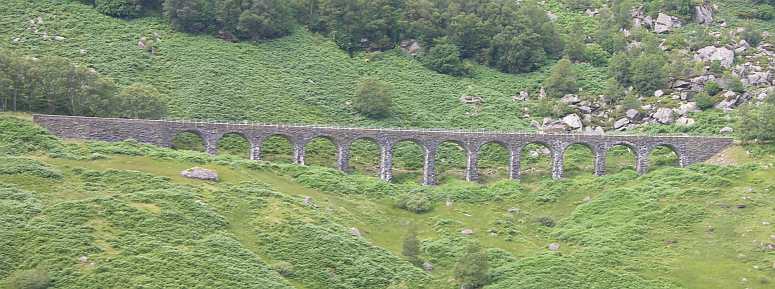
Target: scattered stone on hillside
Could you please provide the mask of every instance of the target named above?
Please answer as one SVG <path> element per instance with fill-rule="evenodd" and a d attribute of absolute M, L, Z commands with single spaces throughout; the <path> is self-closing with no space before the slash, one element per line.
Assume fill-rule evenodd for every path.
<path fill-rule="evenodd" d="M 213 181 L 218 181 L 219 179 L 217 172 L 207 169 L 199 167 L 194 167 L 187 170 L 181 171 L 181 176 L 188 178 L 195 179 Z"/>
<path fill-rule="evenodd" d="M 89 259 L 87 256 L 80 256 L 79 259 L 78 259 L 81 264 L 85 264 L 88 263 Z"/>
<path fill-rule="evenodd" d="M 591 196 L 587 196 L 581 201 L 584 202 L 590 202 L 591 200 Z"/>
<path fill-rule="evenodd" d="M 614 122 L 614 126 L 613 124 L 614 129 L 621 129 L 626 127 L 630 122 L 631 121 L 627 118 L 622 118 Z"/>
<path fill-rule="evenodd" d="M 628 119 L 635 120 L 639 119 L 641 115 L 639 111 L 635 109 L 628 109 L 625 113 L 625 115 Z"/>
<path fill-rule="evenodd" d="M 56 41 L 62 41 L 66 40 L 66 38 L 61 36 L 54 36 L 52 39 Z"/>
<path fill-rule="evenodd" d="M 682 116 L 676 120 L 676 125 L 680 126 L 685 127 L 691 126 L 695 124 L 695 120 L 693 118 L 689 118 L 685 117 Z"/>
<path fill-rule="evenodd" d="M 747 207 L 747 205 L 743 204 L 740 204 L 736 205 L 736 208 L 741 209 L 743 209 Z"/>
<path fill-rule="evenodd" d="M 685 89 L 690 87 L 691 83 L 691 82 L 686 81 L 682 80 L 675 80 L 673 83 L 672 88 L 681 89 Z"/>
<path fill-rule="evenodd" d="M 516 214 L 520 212 L 520 209 L 515 207 L 511 207 L 513 208 L 509 208 L 508 211 L 509 213 Z M 775 235 L 773 235 L 774 236 L 775 238 Z"/>
<path fill-rule="evenodd" d="M 664 95 L 664 91 L 662 90 L 657 90 L 654 92 L 654 96 L 656 97 L 660 97 Z"/>
<path fill-rule="evenodd" d="M 764 247 L 765 250 L 768 251 L 775 251 L 775 243 L 767 243 Z"/>
<path fill-rule="evenodd" d="M 452 207 L 453 205 L 453 201 L 450 199 L 446 199 L 445 203 L 446 207 Z"/>
<path fill-rule="evenodd" d="M 599 14 L 599 13 L 598 9 L 591 9 L 587 8 L 584 13 L 588 16 L 591 17 L 593 17 Z"/>
<path fill-rule="evenodd" d="M 85 49 L 79 49 L 79 53 L 82 55 L 84 55 L 88 53 L 89 52 Z"/>
<path fill-rule="evenodd" d="M 729 127 L 724 127 L 720 129 L 719 133 L 722 134 L 731 134 L 733 132 L 733 128 Z"/>
<path fill-rule="evenodd" d="M 641 6 L 636 8 L 631 11 L 632 23 L 633 28 L 637 28 L 642 27 L 649 29 L 654 25 L 652 17 L 648 15 L 645 15 L 645 7 Z M 626 37 L 629 35 L 625 36 Z"/>
<path fill-rule="evenodd" d="M 462 235 L 468 236 L 473 234 L 475 232 L 471 229 L 463 229 L 461 232 Z"/>
<path fill-rule="evenodd" d="M 654 23 L 654 32 L 659 33 L 665 33 L 670 31 L 674 28 L 681 27 L 680 20 L 677 18 L 660 12 L 657 17 Z"/>
<path fill-rule="evenodd" d="M 483 98 L 479 96 L 467 95 L 463 95 L 460 97 L 460 101 L 466 104 L 480 104 L 484 102 Z"/>
<path fill-rule="evenodd" d="M 750 48 L 750 44 L 745 40 L 741 40 L 736 44 L 738 45 L 734 48 L 734 52 L 737 54 L 740 54 L 744 52 L 748 49 Z"/>
<path fill-rule="evenodd" d="M 566 94 L 559 100 L 562 102 L 566 104 L 576 104 L 580 102 L 581 102 L 581 100 L 577 95 L 573 94 Z"/>
<path fill-rule="evenodd" d="M 546 15 L 551 21 L 556 21 L 558 17 L 558 16 L 551 12 L 552 11 L 548 11 L 547 10 Z"/>
<path fill-rule="evenodd" d="M 358 231 L 360 230 L 354 227 L 353 227 L 351 228 L 350 229 L 350 233 L 351 235 L 356 237 L 360 237 L 362 236 L 360 231 Z"/>
<path fill-rule="evenodd" d="M 694 57 L 696 61 L 710 62 L 718 60 L 723 67 L 727 68 L 731 67 L 734 61 L 735 53 L 731 50 L 727 48 L 723 47 L 708 46 L 698 50 Z"/>
<path fill-rule="evenodd" d="M 696 102 L 688 102 L 680 105 L 679 108 L 675 109 L 676 114 L 683 116 L 684 116 L 691 112 L 696 112 L 700 110 L 697 107 Z"/>
<path fill-rule="evenodd" d="M 655 119 L 660 123 L 665 124 L 669 124 L 673 122 L 673 110 L 669 108 L 667 108 L 661 107 L 663 108 L 658 108 L 657 111 L 651 116 Z"/>
<path fill-rule="evenodd" d="M 579 116 L 575 114 L 570 114 L 562 118 L 563 123 L 567 125 L 569 127 L 573 129 L 577 129 L 582 128 L 583 124 Z"/>
<path fill-rule="evenodd" d="M 304 205 L 308 206 L 312 206 L 314 207 L 316 206 L 312 198 L 308 196 L 305 196 L 303 201 Z"/>
<path fill-rule="evenodd" d="M 433 271 L 433 266 L 431 262 L 425 261 L 422 265 L 423 269 L 427 272 L 429 272 Z"/>
<path fill-rule="evenodd" d="M 418 40 L 412 39 L 407 39 L 409 40 L 404 40 L 399 43 L 400 48 L 402 52 L 406 54 L 411 56 L 415 56 L 421 52 L 422 48 Z"/>
<path fill-rule="evenodd" d="M 558 243 L 551 243 L 548 245 L 548 249 L 551 251 L 558 251 L 560 248 L 560 244 Z"/>
<path fill-rule="evenodd" d="M 524 101 L 528 99 L 529 95 L 529 93 L 528 92 L 523 90 L 524 91 L 520 91 L 516 96 L 515 94 L 512 98 L 513 101 Z"/>
<path fill-rule="evenodd" d="M 694 6 L 695 12 L 694 19 L 696 23 L 707 25 L 713 23 L 713 7 L 707 1 L 701 5 Z"/>
<path fill-rule="evenodd" d="M 724 100 L 721 101 L 717 103 L 714 107 L 725 111 L 729 111 L 734 107 L 735 107 L 739 100 L 738 97 L 739 96 L 736 92 L 732 91 L 727 91 L 721 95 L 724 96 Z"/>

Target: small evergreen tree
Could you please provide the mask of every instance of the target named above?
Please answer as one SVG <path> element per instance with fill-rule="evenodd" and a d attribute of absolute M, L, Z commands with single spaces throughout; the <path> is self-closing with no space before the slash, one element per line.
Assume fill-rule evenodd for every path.
<path fill-rule="evenodd" d="M 609 76 L 625 87 L 630 85 L 630 71 L 631 61 L 629 57 L 626 52 L 616 52 L 612 57 L 609 62 L 608 71 Z"/>
<path fill-rule="evenodd" d="M 390 114 L 392 103 L 392 99 L 391 92 L 387 84 L 378 80 L 369 78 L 369 79 L 362 80 L 357 89 L 353 104 L 356 111 L 368 117 L 377 118 L 385 117 Z"/>
<path fill-rule="evenodd" d="M 667 80 L 667 74 L 664 70 L 665 62 L 664 58 L 660 55 L 651 53 L 644 53 L 635 60 L 630 66 L 631 72 L 631 79 L 633 87 L 640 93 L 649 95 L 653 94 L 653 92 L 666 86 Z"/>
<path fill-rule="evenodd" d="M 485 285 L 489 282 L 488 274 L 489 266 L 486 253 L 482 249 L 477 243 L 470 243 L 464 250 L 464 254 L 458 261 L 455 266 L 454 275 L 457 280 L 461 285 L 460 289 L 472 289 L 479 288 Z"/>
<path fill-rule="evenodd" d="M 739 109 L 739 119 L 737 132 L 741 139 L 748 141 L 771 142 L 775 141 L 775 110 L 775 92 L 770 92 L 765 102 L 757 105 L 752 103 L 746 105 Z"/>
<path fill-rule="evenodd" d="M 125 118 L 146 119 L 159 119 L 165 116 L 167 111 L 166 104 L 162 101 L 159 93 L 154 87 L 142 84 L 136 83 L 125 88 L 118 94 L 119 110 L 116 111 L 116 116 Z"/>
<path fill-rule="evenodd" d="M 422 261 L 419 257 L 420 252 L 419 243 L 417 237 L 416 232 L 413 227 L 404 238 L 403 243 L 402 251 L 402 255 L 406 257 L 410 262 L 416 266 L 422 266 Z"/>
<path fill-rule="evenodd" d="M 567 58 L 564 58 L 558 62 L 553 69 L 549 77 L 544 81 L 544 85 L 547 95 L 554 97 L 561 97 L 567 94 L 577 93 L 578 89 L 576 82 L 576 74 L 571 63 Z"/>
<path fill-rule="evenodd" d="M 422 59 L 423 63 L 429 68 L 440 73 L 456 76 L 462 76 L 467 74 L 468 72 L 464 64 L 460 58 L 460 49 L 455 45 L 447 42 L 445 38 L 437 42 Z"/>
<path fill-rule="evenodd" d="M 570 36 L 567 44 L 564 51 L 565 57 L 574 62 L 580 62 L 585 60 L 585 45 L 582 38 L 584 36 Z"/>

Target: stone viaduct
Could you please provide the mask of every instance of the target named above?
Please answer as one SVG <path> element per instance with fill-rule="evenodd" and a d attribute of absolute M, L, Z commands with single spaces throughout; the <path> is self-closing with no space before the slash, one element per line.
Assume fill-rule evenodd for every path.
<path fill-rule="evenodd" d="M 249 141 L 251 146 L 250 159 L 260 160 L 262 142 L 272 136 L 284 136 L 293 146 L 293 157 L 296 164 L 304 165 L 305 144 L 315 138 L 322 137 L 330 140 L 337 146 L 337 165 L 340 170 L 348 170 L 349 148 L 353 142 L 360 139 L 369 139 L 379 144 L 381 153 L 380 178 L 389 182 L 392 177 L 393 146 L 402 141 L 412 141 L 424 148 L 424 167 L 423 184 L 431 185 L 436 183 L 435 161 L 438 147 L 442 142 L 453 142 L 459 144 L 467 153 L 466 180 L 473 181 L 478 178 L 477 163 L 480 148 L 487 143 L 498 143 L 510 152 L 509 175 L 511 179 L 520 179 L 520 155 L 525 146 L 532 143 L 546 146 L 551 152 L 553 163 L 552 176 L 556 179 L 562 178 L 564 154 L 567 147 L 574 144 L 586 145 L 595 155 L 595 175 L 604 175 L 607 151 L 615 145 L 625 145 L 636 153 L 636 171 L 641 174 L 647 171 L 649 153 L 658 146 L 667 146 L 677 154 L 680 167 L 707 160 L 733 142 L 732 138 L 714 137 L 565 134 L 515 133 L 498 132 L 413 129 L 339 128 L 335 127 L 225 123 L 186 121 L 143 120 L 44 115 L 33 115 L 34 121 L 55 135 L 66 138 L 107 141 L 120 141 L 128 139 L 171 148 L 173 139 L 178 133 L 189 132 L 199 135 L 203 140 L 208 154 L 216 154 L 218 140 L 226 134 L 239 134 Z"/>

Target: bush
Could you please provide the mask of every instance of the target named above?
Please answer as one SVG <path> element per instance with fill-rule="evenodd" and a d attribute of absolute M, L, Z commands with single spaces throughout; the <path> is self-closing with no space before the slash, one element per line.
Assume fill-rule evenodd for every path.
<path fill-rule="evenodd" d="M 715 105 L 716 102 L 716 98 L 708 93 L 704 92 L 700 92 L 694 96 L 694 100 L 696 103 L 698 108 L 702 110 L 705 110 L 711 108 Z"/>
<path fill-rule="evenodd" d="M 477 243 L 470 243 L 465 249 L 464 255 L 460 259 L 455 265 L 454 276 L 461 284 L 460 289 L 470 289 L 481 288 L 489 282 L 488 274 L 489 266 L 486 253 L 482 249 Z"/>
<path fill-rule="evenodd" d="M 775 116 L 775 93 L 770 92 L 765 102 L 759 105 L 749 104 L 739 109 L 739 114 L 740 116 L 737 131 L 738 135 L 744 140 L 751 141 L 755 141 L 770 142 L 775 141 Z"/>
<path fill-rule="evenodd" d="M 432 47 L 426 55 L 422 58 L 422 62 L 429 68 L 440 73 L 456 76 L 462 76 L 468 74 L 467 69 L 460 58 L 460 53 L 459 49 L 456 45 L 448 43 L 440 43 Z"/>
<path fill-rule="evenodd" d="M 9 277 L 6 283 L 8 288 L 13 289 L 42 289 L 49 288 L 51 284 L 48 271 L 41 268 L 19 271 Z"/>
<path fill-rule="evenodd" d="M 387 84 L 381 81 L 374 79 L 366 79 L 361 81 L 357 89 L 353 105 L 356 111 L 368 117 L 377 118 L 385 117 L 389 115 L 392 107 L 392 97 L 391 92 Z"/>
<path fill-rule="evenodd" d="M 131 17 L 129 18 L 140 16 L 143 8 L 141 0 L 95 0 L 94 3 L 96 10 L 104 14 L 116 17 Z"/>
<path fill-rule="evenodd" d="M 293 265 L 291 263 L 282 261 L 278 262 L 271 265 L 271 269 L 279 274 L 284 277 L 291 277 L 295 275 L 295 269 Z"/>
<path fill-rule="evenodd" d="M 556 224 L 554 220 L 550 217 L 548 217 L 544 216 L 537 219 L 537 222 L 542 225 L 546 227 L 554 227 Z"/>
<path fill-rule="evenodd" d="M 289 35 L 293 26 L 292 12 L 289 5 L 289 1 L 281 0 L 255 0 L 251 9 L 242 12 L 239 17 L 238 22 L 238 30 L 252 39 L 271 39 Z"/>
<path fill-rule="evenodd" d="M 644 53 L 632 62 L 630 69 L 631 69 L 631 79 L 633 87 L 639 92 L 646 95 L 651 95 L 653 92 L 666 86 L 667 80 L 667 75 L 664 70 L 665 60 L 661 55 L 654 53 Z"/>
<path fill-rule="evenodd" d="M 402 194 L 398 199 L 396 203 L 396 207 L 410 211 L 416 213 L 422 213 L 427 212 L 431 210 L 433 206 L 433 201 L 426 193 L 414 191 L 408 193 Z"/>
<path fill-rule="evenodd" d="M 145 84 L 135 83 L 123 89 L 118 95 L 117 104 L 115 110 L 112 114 L 118 117 L 140 119 L 162 119 L 167 113 L 167 106 L 161 99 L 160 93 L 153 87 Z"/>
<path fill-rule="evenodd" d="M 722 89 L 718 83 L 714 81 L 710 81 L 706 83 L 704 89 L 708 96 L 714 96 L 718 94 Z"/>
<path fill-rule="evenodd" d="M 739 93 L 743 93 L 745 90 L 744 84 L 742 82 L 739 78 L 735 76 L 730 73 L 725 73 L 723 79 L 726 85 L 726 89 Z"/>
<path fill-rule="evenodd" d="M 553 69 L 549 77 L 544 81 L 544 85 L 547 95 L 554 97 L 561 97 L 567 94 L 572 94 L 578 92 L 578 87 L 576 83 L 576 74 L 569 59 L 565 58 L 557 63 Z"/>
<path fill-rule="evenodd" d="M 757 47 L 761 41 L 762 40 L 762 36 L 761 32 L 760 32 L 749 23 L 749 24 L 745 25 L 744 30 L 741 34 L 741 38 L 751 45 L 753 47 Z"/>
<path fill-rule="evenodd" d="M 584 59 L 591 64 L 598 67 L 603 67 L 607 65 L 610 54 L 606 51 L 597 43 L 593 43 L 586 46 L 584 52 Z"/>

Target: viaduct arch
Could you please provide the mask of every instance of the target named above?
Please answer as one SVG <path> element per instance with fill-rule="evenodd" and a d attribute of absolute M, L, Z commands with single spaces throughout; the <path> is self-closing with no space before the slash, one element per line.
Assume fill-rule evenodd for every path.
<path fill-rule="evenodd" d="M 296 164 L 304 165 L 305 145 L 314 138 L 323 137 L 331 140 L 337 148 L 337 168 L 344 171 L 349 168 L 350 147 L 353 142 L 360 139 L 372 139 L 380 146 L 380 178 L 387 181 L 392 179 L 393 146 L 402 141 L 414 141 L 424 148 L 424 163 L 423 184 L 432 185 L 436 183 L 435 159 L 438 147 L 442 142 L 451 141 L 459 144 L 467 154 L 466 180 L 473 181 L 478 179 L 477 161 L 481 146 L 493 142 L 504 146 L 510 153 L 509 177 L 516 180 L 520 178 L 520 157 L 524 146 L 533 143 L 545 144 L 550 150 L 552 158 L 552 176 L 556 179 L 562 178 L 565 151 L 570 145 L 581 144 L 590 148 L 595 154 L 595 175 L 605 175 L 606 154 L 612 146 L 624 145 L 636 151 L 636 171 L 643 175 L 648 169 L 648 156 L 653 149 L 659 146 L 666 146 L 674 150 L 682 167 L 708 159 L 732 143 L 733 139 L 722 137 L 672 136 L 561 134 L 515 133 L 474 131 L 356 128 L 347 128 L 315 126 L 274 125 L 239 123 L 224 123 L 185 121 L 145 120 L 45 115 L 33 115 L 34 121 L 59 137 L 68 138 L 108 141 L 121 141 L 129 139 L 171 148 L 173 139 L 178 133 L 192 132 L 201 136 L 208 154 L 216 154 L 218 140 L 226 134 L 235 133 L 244 136 L 250 143 L 250 159 L 261 160 L 261 142 L 272 136 L 283 136 L 293 144 L 293 159 Z"/>

